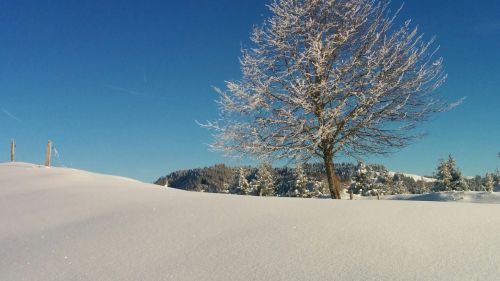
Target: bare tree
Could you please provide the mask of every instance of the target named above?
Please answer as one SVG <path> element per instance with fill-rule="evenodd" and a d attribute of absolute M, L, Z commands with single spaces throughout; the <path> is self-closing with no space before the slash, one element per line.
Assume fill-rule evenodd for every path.
<path fill-rule="evenodd" d="M 426 42 L 409 20 L 399 27 L 394 27 L 397 13 L 391 13 L 388 1 L 366 0 L 275 0 L 269 5 L 272 15 L 262 26 L 254 28 L 251 38 L 254 46 L 249 49 L 243 49 L 240 61 L 243 75 L 241 81 L 227 81 L 227 90 L 216 89 L 220 96 L 218 101 L 220 116 L 217 122 L 207 122 L 204 126 L 215 130 L 215 140 L 211 148 L 233 155 L 252 155 L 258 158 L 279 159 L 287 158 L 303 162 L 319 157 L 325 164 L 331 196 L 340 200 L 340 183 L 335 173 L 334 160 L 339 155 L 359 157 L 368 154 L 385 154 L 405 146 L 421 135 L 415 131 L 416 126 L 432 114 L 447 109 L 444 104 L 430 95 L 446 78 L 442 65 L 442 58 L 433 58 L 437 48 L 432 47 L 434 39 Z"/>

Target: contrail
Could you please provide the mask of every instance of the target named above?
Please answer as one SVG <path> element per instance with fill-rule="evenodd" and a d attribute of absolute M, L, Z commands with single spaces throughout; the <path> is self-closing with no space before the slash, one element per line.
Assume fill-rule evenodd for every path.
<path fill-rule="evenodd" d="M 109 84 L 106 84 L 103 86 L 114 91 L 125 93 L 131 95 L 138 97 L 145 98 L 150 98 L 163 100 L 166 98 L 165 97 L 148 94 L 149 93 L 140 92 L 132 90 L 117 86 Z"/>
<path fill-rule="evenodd" d="M 108 84 L 104 86 L 109 89 L 122 92 L 127 93 L 131 95 L 142 97 L 146 96 L 143 93 L 135 91 L 120 87 Z"/>
<path fill-rule="evenodd" d="M 500 30 L 500 20 L 495 20 L 497 21 L 493 21 L 481 22 L 477 23 L 472 26 L 472 30 L 476 32 L 486 33 L 490 33 L 499 32 Z"/>
<path fill-rule="evenodd" d="M 4 114 L 8 117 L 18 122 L 22 122 L 23 121 L 11 113 L 7 110 L 3 108 L 1 109 Z"/>

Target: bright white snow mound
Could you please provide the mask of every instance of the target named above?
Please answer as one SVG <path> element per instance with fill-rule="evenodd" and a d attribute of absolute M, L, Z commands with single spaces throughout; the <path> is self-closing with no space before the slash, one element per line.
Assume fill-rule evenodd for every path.
<path fill-rule="evenodd" d="M 142 183 L 128 179 L 61 168 L 46 168 L 35 165 L 22 164 L 0 164 L 0 280 L 360 280 L 497 280 L 500 275 L 500 205 L 488 204 L 450 204 L 435 202 L 376 200 L 335 201 L 314 199 L 268 198 L 187 192 Z"/>

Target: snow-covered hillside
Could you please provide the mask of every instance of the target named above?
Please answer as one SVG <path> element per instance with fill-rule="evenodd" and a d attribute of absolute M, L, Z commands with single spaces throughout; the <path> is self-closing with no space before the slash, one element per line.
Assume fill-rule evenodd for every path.
<path fill-rule="evenodd" d="M 472 280 L 497 280 L 500 275 L 500 204 L 463 204 L 392 200 L 344 200 L 340 201 L 290 198 L 268 198 L 189 192 L 156 186 L 118 177 L 102 175 L 71 169 L 42 167 L 30 164 L 0 164 L 0 280 Z"/>
<path fill-rule="evenodd" d="M 436 179 L 432 178 L 425 177 L 417 175 L 406 173 L 398 173 L 403 175 L 406 177 L 412 178 L 413 180 L 417 181 L 432 182 L 436 182 Z M 395 172 L 389 171 L 389 175 L 392 176 L 393 176 L 399 172 Z"/>

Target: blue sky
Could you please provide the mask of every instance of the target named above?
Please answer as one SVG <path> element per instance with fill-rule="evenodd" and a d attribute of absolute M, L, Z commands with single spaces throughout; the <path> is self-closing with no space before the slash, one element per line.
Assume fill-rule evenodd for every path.
<path fill-rule="evenodd" d="M 237 164 L 207 150 L 206 144 L 211 141 L 210 132 L 200 129 L 195 122 L 216 118 L 215 94 L 211 86 L 223 87 L 225 80 L 234 80 L 240 77 L 238 61 L 241 46 L 249 46 L 248 39 L 252 25 L 260 24 L 268 14 L 264 0 L 183 1 L 0 1 L 0 149 L 0 161 L 7 161 L 10 138 L 17 140 L 17 157 L 19 161 L 43 163 L 45 141 L 52 139 L 59 154 L 55 164 L 126 176 L 150 182 L 173 170 L 210 165 L 221 162 Z M 366 159 L 385 164 L 389 169 L 429 175 L 433 172 L 439 159 L 453 153 L 464 174 L 473 175 L 493 171 L 500 163 L 496 155 L 500 150 L 500 3 L 496 0 L 467 1 L 435 0 L 406 2 L 399 19 L 411 18 L 427 36 L 436 35 L 441 48 L 439 54 L 444 57 L 449 79 L 438 93 L 451 102 L 467 96 L 463 104 L 452 111 L 437 116 L 420 128 L 429 134 L 426 138 L 388 157 Z M 392 4 L 395 8 L 403 2 L 394 0 Z"/>

